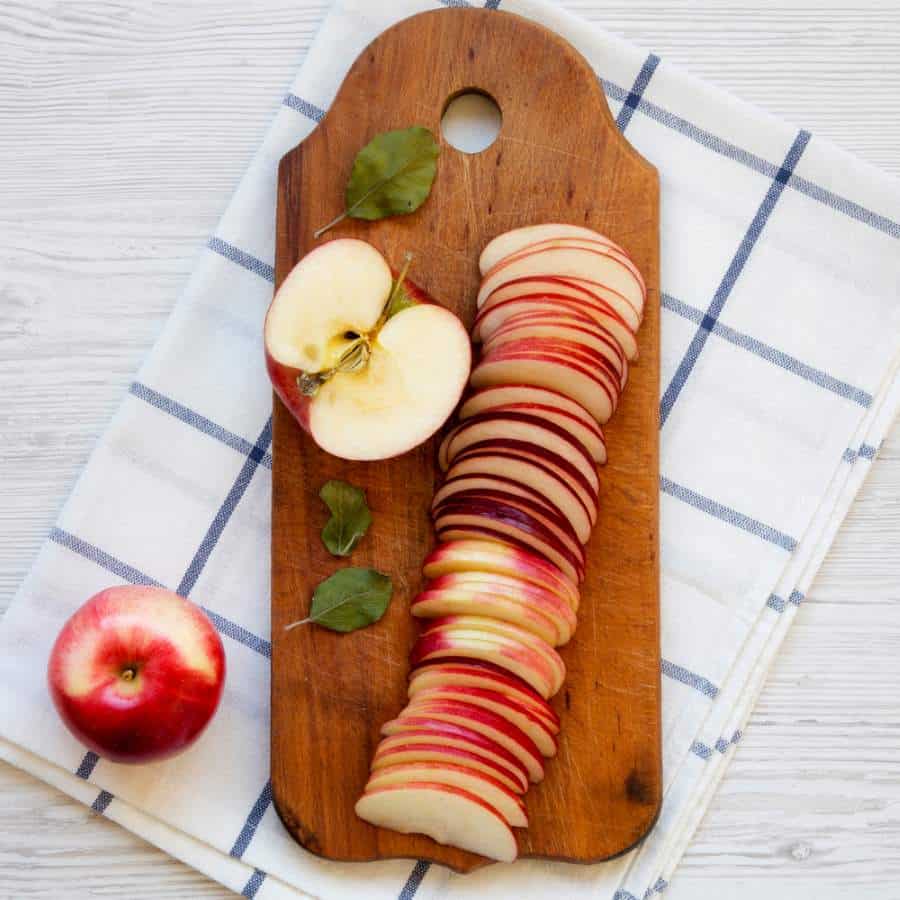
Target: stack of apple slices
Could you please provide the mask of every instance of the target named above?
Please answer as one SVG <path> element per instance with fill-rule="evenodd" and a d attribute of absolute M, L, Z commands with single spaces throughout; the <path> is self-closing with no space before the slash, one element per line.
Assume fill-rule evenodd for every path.
<path fill-rule="evenodd" d="M 574 631 L 586 561 L 585 545 L 598 516 L 599 489 L 598 467 L 607 461 L 602 427 L 614 413 L 637 351 L 636 333 L 641 321 L 646 291 L 641 275 L 624 250 L 604 236 L 584 227 L 552 224 L 516 229 L 490 241 L 480 257 L 482 280 L 473 335 L 483 350 L 469 380 L 472 389 L 438 452 L 444 480 L 433 500 L 432 511 L 439 544 L 424 562 L 425 588 L 411 603 L 411 614 L 429 620 L 412 649 L 408 706 L 386 725 L 357 814 L 366 821 L 406 833 L 417 833 L 497 860 L 512 861 L 518 852 L 512 828 L 528 826 L 522 797 L 529 784 L 543 780 L 545 759 L 556 754 L 560 722 L 548 701 L 564 684 L 565 664 L 555 648 L 568 642 Z"/>

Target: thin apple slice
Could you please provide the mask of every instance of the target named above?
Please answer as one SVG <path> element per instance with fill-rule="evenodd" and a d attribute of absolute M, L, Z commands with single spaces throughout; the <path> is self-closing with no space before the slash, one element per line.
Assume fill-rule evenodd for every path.
<path fill-rule="evenodd" d="M 410 614 L 420 618 L 439 618 L 454 614 L 486 615 L 516 624 L 555 646 L 566 643 L 574 630 L 572 622 L 574 615 L 570 607 L 553 595 L 526 595 L 523 590 L 517 593 L 494 590 L 490 581 L 427 588 L 413 598 L 410 604 Z"/>
<path fill-rule="evenodd" d="M 401 733 L 381 739 L 372 761 L 372 772 L 395 765 L 403 765 L 424 762 L 440 762 L 452 765 L 462 765 L 485 773 L 498 781 L 508 789 L 518 794 L 524 793 L 528 785 L 527 777 L 520 769 L 510 770 L 508 766 L 493 761 L 489 756 L 449 743 L 439 743 L 436 735 L 426 731 Z"/>
<path fill-rule="evenodd" d="M 546 700 L 558 690 L 556 671 L 550 661 L 533 648 L 518 641 L 496 635 L 486 635 L 482 632 L 462 631 L 455 633 L 445 631 L 419 636 L 410 653 L 410 663 L 414 666 L 431 660 L 448 659 L 478 660 L 493 664 L 512 673 L 523 680 Z"/>
<path fill-rule="evenodd" d="M 571 524 L 560 512 L 543 504 L 509 492 L 492 489 L 483 490 L 461 491 L 444 500 L 434 508 L 433 512 L 436 519 L 443 512 L 453 510 L 460 511 L 483 509 L 485 505 L 492 504 L 500 508 L 518 511 L 527 517 L 527 527 L 531 526 L 532 522 L 537 522 L 550 534 L 555 542 L 560 542 L 572 555 L 578 564 L 583 564 L 586 559 L 583 546 Z"/>
<path fill-rule="evenodd" d="M 482 276 L 503 259 L 531 246 L 550 240 L 565 238 L 579 238 L 603 242 L 609 245 L 619 247 L 611 239 L 596 231 L 587 227 L 561 223 L 548 223 L 512 229 L 493 238 L 483 249 L 479 259 L 479 269 Z"/>
<path fill-rule="evenodd" d="M 426 782 L 450 785 L 466 790 L 483 800 L 499 812 L 511 827 L 527 827 L 528 823 L 524 805 L 521 800 L 502 783 L 481 771 L 460 765 L 433 761 L 418 762 L 386 766 L 374 771 L 366 784 L 365 792 L 370 793 L 378 788 L 394 785 L 403 785 L 413 782 Z"/>
<path fill-rule="evenodd" d="M 549 704 L 519 678 L 497 668 L 481 662 L 449 662 L 437 661 L 423 664 L 410 673 L 408 692 L 411 698 L 419 691 L 435 687 L 462 686 L 478 687 L 502 693 L 523 704 L 542 719 L 555 735 L 560 731 L 560 718 Z"/>
<path fill-rule="evenodd" d="M 543 756 L 551 757 L 556 755 L 558 747 L 554 734 L 542 719 L 531 711 L 528 707 L 501 693 L 478 687 L 466 687 L 452 685 L 421 690 L 411 697 L 410 702 L 406 709 L 410 712 L 418 709 L 424 704 L 446 700 L 467 703 L 492 711 L 517 727 L 532 740 Z"/>
<path fill-rule="evenodd" d="M 598 245 L 597 249 L 591 249 L 585 246 L 568 247 L 562 246 L 546 246 L 532 251 L 526 251 L 502 261 L 486 274 L 482 281 L 476 301 L 480 308 L 489 294 L 498 287 L 516 278 L 542 276 L 549 273 L 563 277 L 579 277 L 605 284 L 625 297 L 637 309 L 642 308 L 644 300 L 644 289 L 639 275 L 626 258 Z"/>
<path fill-rule="evenodd" d="M 436 491 L 432 501 L 431 508 L 435 508 L 444 500 L 460 492 L 475 490 L 495 490 L 530 499 L 533 503 L 552 512 L 559 512 L 553 504 L 532 489 L 506 478 L 490 475 L 482 476 L 472 475 L 446 479 L 440 488 Z"/>
<path fill-rule="evenodd" d="M 544 289 L 514 287 L 510 286 L 495 292 L 488 298 L 476 317 L 472 332 L 474 341 L 484 341 L 513 315 L 547 313 L 569 320 L 590 322 L 609 332 L 622 349 L 627 359 L 636 359 L 638 348 L 635 328 L 609 303 L 587 290 L 575 287 L 570 279 L 568 287 L 561 283 Z"/>
<path fill-rule="evenodd" d="M 466 589 L 482 590 L 538 606 L 548 615 L 563 618 L 573 632 L 577 622 L 578 597 L 576 591 L 574 596 L 558 593 L 544 584 L 529 582 L 518 576 L 509 576 L 499 572 L 463 570 L 464 571 L 450 571 L 427 581 L 423 591 Z"/>
<path fill-rule="evenodd" d="M 521 646 L 531 648 L 547 661 L 552 671 L 555 690 L 559 689 L 564 681 L 566 672 L 565 665 L 560 655 L 542 640 L 514 625 L 487 617 L 463 615 L 451 615 L 429 622 L 423 631 L 421 637 L 441 632 L 467 633 L 478 632 L 484 640 L 499 639 L 515 640 Z"/>
<path fill-rule="evenodd" d="M 624 353 L 617 341 L 604 329 L 592 324 L 570 320 L 552 312 L 514 315 L 483 344 L 485 353 L 496 347 L 522 340 L 555 340 L 574 343 L 604 357 L 612 367 L 622 388 L 627 382 L 628 368 Z"/>
<path fill-rule="evenodd" d="M 579 583 L 583 580 L 585 560 L 580 544 L 567 542 L 545 522 L 540 521 L 536 516 L 508 504 L 502 504 L 489 500 L 480 501 L 472 500 L 458 503 L 448 502 L 436 511 L 434 520 L 435 530 L 440 539 L 455 537 L 463 530 L 474 529 L 487 535 L 494 535 L 496 539 L 524 547 L 543 556 Z"/>
<path fill-rule="evenodd" d="M 582 367 L 594 378 L 608 398 L 614 414 L 622 388 L 621 378 L 606 357 L 589 349 L 575 341 L 536 337 L 534 338 L 514 340 L 497 347 L 485 347 L 482 355 L 482 359 L 500 355 L 556 356 Z"/>
<path fill-rule="evenodd" d="M 449 723 L 417 719 L 412 722 L 403 717 L 389 721 L 380 729 L 384 736 L 377 748 L 386 752 L 394 747 L 393 740 L 399 741 L 406 745 L 424 746 L 439 742 L 442 747 L 458 749 L 478 755 L 501 767 L 513 781 L 519 785 L 519 793 L 525 793 L 529 783 L 527 770 L 515 756 L 494 741 L 471 729 Z"/>
<path fill-rule="evenodd" d="M 510 827 L 496 809 L 470 792 L 459 788 L 437 783 L 421 782 L 409 782 L 404 784 L 377 788 L 363 795 L 356 803 L 355 811 L 360 818 L 374 825 L 405 833 L 422 833 L 440 843 L 454 846 L 498 861 L 511 862 L 517 857 L 517 845 Z"/>
<path fill-rule="evenodd" d="M 459 419 L 464 420 L 493 409 L 500 410 L 521 411 L 553 421 L 567 429 L 586 446 L 598 463 L 606 462 L 605 438 L 601 428 L 583 407 L 558 392 L 530 385 L 500 385 L 479 390 L 468 397 L 459 410 Z"/>
<path fill-rule="evenodd" d="M 528 771 L 530 780 L 535 784 L 543 779 L 545 770 L 542 754 L 532 739 L 521 729 L 502 716 L 482 706 L 467 702 L 452 700 L 429 700 L 412 702 L 401 712 L 401 717 L 414 718 L 423 718 L 455 724 L 470 728 L 497 742 L 519 759 Z"/>
<path fill-rule="evenodd" d="M 599 491 L 599 480 L 593 459 L 582 443 L 573 438 L 570 432 L 557 424 L 523 413 L 493 410 L 465 419 L 446 437 L 439 454 L 445 470 L 455 457 L 475 444 L 496 439 L 503 439 L 527 442 L 550 451 L 569 462 L 579 470 L 594 492 Z"/>
<path fill-rule="evenodd" d="M 482 358 L 471 374 L 470 383 L 477 388 L 503 384 L 518 384 L 526 382 L 559 391 L 583 406 L 601 426 L 610 419 L 614 410 L 612 392 L 607 384 L 601 382 L 587 366 L 576 358 L 558 353 L 513 353 L 507 350 L 498 350 Z"/>
<path fill-rule="evenodd" d="M 451 478 L 474 474 L 495 475 L 508 478 L 539 491 L 544 491 L 546 496 L 571 522 L 576 533 L 589 535 L 597 514 L 597 500 L 568 480 L 567 472 L 535 455 L 502 446 L 464 454 L 454 462 L 446 475 Z"/>
<path fill-rule="evenodd" d="M 576 585 L 562 575 L 559 569 L 536 555 L 491 542 L 469 541 L 458 541 L 437 545 L 426 558 L 423 565 L 423 572 L 426 578 L 435 579 L 444 575 L 467 572 L 493 573 L 540 586 L 565 599 L 574 610 L 578 609 L 579 597 Z"/>

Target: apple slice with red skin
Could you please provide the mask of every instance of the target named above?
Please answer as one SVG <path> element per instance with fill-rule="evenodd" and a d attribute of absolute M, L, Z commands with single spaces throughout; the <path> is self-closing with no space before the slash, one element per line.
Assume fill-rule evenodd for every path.
<path fill-rule="evenodd" d="M 443 500 L 433 509 L 436 518 L 444 512 L 453 510 L 462 511 L 475 508 L 482 509 L 486 503 L 519 511 L 528 517 L 529 528 L 532 520 L 537 522 L 552 535 L 554 539 L 562 543 L 567 550 L 572 553 L 577 563 L 584 564 L 586 559 L 582 544 L 569 521 L 558 511 L 533 500 L 504 491 L 491 489 L 483 490 L 461 491 Z"/>
<path fill-rule="evenodd" d="M 555 646 L 566 643 L 574 630 L 574 613 L 566 603 L 550 593 L 526 593 L 522 584 L 517 592 L 496 588 L 492 581 L 484 581 L 434 587 L 428 586 L 410 602 L 410 614 L 420 618 L 439 618 L 454 614 L 486 615 L 516 624 Z"/>
<path fill-rule="evenodd" d="M 592 451 L 596 462 L 606 462 L 605 438 L 601 428 L 583 407 L 558 392 L 530 385 L 501 385 L 480 390 L 470 395 L 459 409 L 460 421 L 494 409 L 501 410 L 521 411 L 548 419 L 566 427 Z M 550 418 L 551 411 L 554 417 Z"/>
<path fill-rule="evenodd" d="M 627 258 L 599 244 L 594 248 L 587 246 L 567 246 L 560 242 L 531 250 L 527 250 L 503 260 L 491 269 L 483 278 L 476 301 L 479 309 L 490 293 L 498 287 L 516 278 L 542 276 L 548 273 L 563 277 L 578 277 L 602 283 L 626 297 L 635 309 L 642 309 L 644 301 L 644 287 L 639 274 Z"/>
<path fill-rule="evenodd" d="M 471 541 L 457 541 L 440 544 L 431 551 L 424 561 L 423 573 L 427 579 L 434 579 L 449 574 L 466 572 L 491 573 L 516 579 L 545 588 L 568 602 L 575 611 L 578 607 L 579 595 L 576 585 L 564 576 L 559 569 L 536 555 L 491 542 Z"/>
<path fill-rule="evenodd" d="M 487 709 L 499 715 L 526 734 L 545 758 L 555 756 L 558 748 L 557 741 L 554 734 L 540 717 L 536 715 L 524 705 L 501 693 L 477 687 L 450 686 L 437 688 L 423 689 L 412 696 L 406 710 L 412 713 L 423 705 L 433 702 L 450 701 L 462 702 Z"/>
<path fill-rule="evenodd" d="M 606 331 L 618 344 L 629 361 L 637 357 L 638 349 L 636 332 L 617 311 L 613 306 L 592 293 L 582 289 L 559 284 L 542 290 L 531 287 L 509 287 L 496 292 L 489 297 L 477 315 L 472 329 L 473 341 L 485 341 L 513 315 L 534 314 L 552 314 L 557 317 L 590 323 Z"/>
<path fill-rule="evenodd" d="M 518 792 L 523 793 L 527 790 L 529 782 L 527 769 L 517 758 L 498 743 L 471 729 L 445 722 L 430 720 L 418 720 L 411 722 L 406 718 L 391 720 L 382 727 L 381 732 L 383 736 L 376 754 L 394 749 L 394 740 L 406 747 L 432 745 L 437 741 L 442 748 L 462 750 L 470 754 L 476 754 L 502 769 L 513 782 L 518 785 Z"/>
<path fill-rule="evenodd" d="M 357 801 L 355 811 L 360 818 L 374 825 L 405 833 L 422 833 L 442 844 L 446 844 L 503 862 L 512 862 L 517 856 L 516 840 L 508 824 L 496 809 L 470 792 L 450 785 L 426 782 L 408 782 L 403 784 L 373 788 Z"/>
<path fill-rule="evenodd" d="M 559 567 L 571 578 L 583 581 L 585 563 L 583 549 L 577 541 L 570 544 L 546 522 L 542 521 L 534 514 L 526 512 L 508 503 L 502 504 L 492 500 L 470 500 L 458 503 L 448 502 L 435 512 L 434 527 L 439 538 L 455 536 L 454 531 L 472 528 L 496 535 L 498 539 L 522 546 L 540 554 Z"/>
<path fill-rule="evenodd" d="M 583 406 L 601 426 L 610 419 L 614 410 L 615 392 L 607 382 L 600 380 L 596 371 L 592 371 L 580 358 L 557 352 L 513 352 L 508 349 L 501 349 L 484 356 L 473 370 L 470 380 L 471 385 L 477 388 L 503 384 L 518 384 L 524 381 L 559 391 Z"/>
<path fill-rule="evenodd" d="M 563 619 L 573 631 L 577 623 L 578 597 L 558 593 L 542 584 L 528 582 L 516 576 L 509 576 L 498 572 L 480 571 L 451 571 L 427 581 L 423 591 L 466 589 L 488 590 L 492 593 L 538 605 L 555 617 Z"/>
<path fill-rule="evenodd" d="M 638 284 L 638 292 L 633 296 L 629 293 L 631 303 L 636 305 L 636 297 L 640 297 L 643 303 L 646 299 L 646 287 L 643 277 L 631 258 L 622 248 L 605 238 L 600 240 L 580 237 L 564 237 L 543 240 L 530 245 L 504 258 L 482 276 L 486 279 L 509 263 L 520 260 L 532 254 L 548 250 L 574 250 L 579 249 L 599 254 L 612 256 L 626 267 Z"/>
<path fill-rule="evenodd" d="M 408 705 L 399 716 L 426 718 L 461 725 L 483 734 L 505 747 L 524 764 L 529 773 L 530 780 L 535 783 L 543 779 L 545 770 L 542 754 L 528 734 L 496 712 L 470 702 L 451 700 L 419 700 Z"/>
<path fill-rule="evenodd" d="M 613 248 L 630 259 L 630 255 L 619 245 L 607 236 L 587 227 L 562 223 L 546 223 L 541 225 L 526 226 L 508 231 L 494 238 L 485 246 L 479 258 L 479 269 L 482 275 L 486 273 L 504 258 L 511 256 L 525 249 L 551 240 L 570 239 L 581 239 L 603 243 Z"/>
<path fill-rule="evenodd" d="M 410 698 L 421 690 L 436 687 L 478 687 L 502 693 L 528 707 L 533 713 L 541 718 L 555 735 L 560 732 L 560 720 L 553 708 L 538 694 L 519 678 L 488 664 L 477 662 L 449 662 L 438 661 L 423 664 L 410 673 L 408 690 Z"/>
<path fill-rule="evenodd" d="M 372 772 L 392 766 L 423 762 L 440 762 L 452 765 L 461 765 L 487 774 L 516 794 L 524 793 L 528 786 L 527 775 L 518 769 L 512 770 L 507 766 L 496 762 L 487 756 L 453 744 L 437 742 L 438 736 L 424 731 L 402 733 L 381 739 L 372 762 Z"/>
<path fill-rule="evenodd" d="M 440 488 L 436 491 L 431 504 L 432 511 L 442 501 L 459 492 L 473 490 L 495 490 L 530 499 L 540 507 L 553 512 L 558 512 L 551 502 L 542 497 L 532 489 L 505 478 L 491 475 L 485 476 L 472 475 L 446 479 Z"/>
<path fill-rule="evenodd" d="M 569 520 L 578 534 L 589 534 L 597 513 L 596 500 L 588 496 L 586 504 L 584 492 L 567 481 L 567 473 L 556 466 L 535 455 L 501 446 L 497 448 L 466 453 L 457 459 L 448 471 L 448 478 L 462 477 L 471 474 L 497 475 L 517 482 L 538 491 L 544 491 L 546 496 Z"/>
<path fill-rule="evenodd" d="M 554 686 L 557 691 L 565 681 L 566 667 L 559 654 L 545 642 L 515 625 L 488 617 L 467 615 L 450 615 L 445 617 L 431 621 L 423 630 L 421 637 L 425 637 L 438 632 L 477 632 L 486 640 L 497 638 L 514 640 L 522 646 L 531 648 L 545 659 L 550 667 Z"/>
<path fill-rule="evenodd" d="M 613 368 L 621 390 L 627 382 L 628 366 L 622 349 L 616 340 L 603 328 L 577 320 L 571 320 L 553 313 L 526 313 L 511 317 L 484 343 L 483 352 L 518 341 L 539 339 L 574 343 L 604 357 Z"/>
<path fill-rule="evenodd" d="M 523 413 L 493 410 L 463 420 L 447 435 L 439 451 L 439 463 L 444 472 L 456 456 L 475 444 L 496 439 L 507 439 L 531 443 L 540 448 L 551 451 L 569 462 L 579 470 L 594 492 L 599 491 L 599 479 L 594 461 L 584 445 L 575 439 L 569 431 L 554 423 Z"/>
<path fill-rule="evenodd" d="M 497 810 L 511 827 L 527 827 L 528 823 L 524 805 L 520 798 L 499 781 L 479 770 L 445 762 L 424 761 L 387 766 L 373 771 L 365 787 L 365 793 L 381 787 L 422 781 L 450 785 L 469 791 Z"/>
<path fill-rule="evenodd" d="M 471 363 L 471 345 L 464 326 L 452 312 L 439 306 L 411 282 L 404 281 L 405 292 L 417 302 L 386 318 L 383 314 L 392 292 L 392 273 L 382 255 L 368 243 L 354 239 L 336 239 L 315 247 L 293 268 L 276 293 L 267 313 L 264 329 L 266 364 L 275 391 L 295 418 L 323 450 L 341 458 L 361 461 L 394 457 L 421 444 L 442 426 L 459 400 Z"/>
<path fill-rule="evenodd" d="M 482 632 L 458 630 L 454 632 L 445 631 L 419 636 L 410 653 L 410 663 L 414 666 L 432 660 L 461 659 L 482 661 L 493 664 L 519 677 L 546 700 L 558 690 L 556 669 L 545 655 L 519 641 L 495 635 L 486 635 Z"/>
<path fill-rule="evenodd" d="M 533 461 L 557 475 L 565 484 L 570 485 L 586 510 L 592 525 L 596 520 L 598 509 L 598 492 L 593 488 L 592 480 L 588 480 L 579 468 L 560 455 L 547 448 L 530 442 L 504 437 L 500 437 L 474 443 L 463 450 L 455 457 L 447 471 L 447 478 L 462 474 L 473 474 L 472 471 L 460 472 L 454 471 L 460 462 L 475 454 L 499 452 Z M 495 474 L 505 477 L 516 478 L 511 474 L 486 470 L 482 474 Z M 557 506 L 552 492 L 548 492 L 547 497 Z"/>
<path fill-rule="evenodd" d="M 485 347 L 482 354 L 482 359 L 493 357 L 500 354 L 508 355 L 512 354 L 537 356 L 552 355 L 560 357 L 584 368 L 598 383 L 606 394 L 614 414 L 622 388 L 621 378 L 607 358 L 603 355 L 590 350 L 577 342 L 557 339 L 535 337 L 531 338 L 514 340 L 497 347 Z"/>

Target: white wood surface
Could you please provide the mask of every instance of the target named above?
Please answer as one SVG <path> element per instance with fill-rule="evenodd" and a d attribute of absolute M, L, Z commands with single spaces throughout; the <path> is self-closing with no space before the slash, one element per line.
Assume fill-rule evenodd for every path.
<path fill-rule="evenodd" d="M 151 343 L 314 36 L 327 4 L 321 0 L 270 0 L 45 2 L 5 0 L 0 5 L 0 544 L 0 611 L 8 603 L 88 454 Z M 900 898 L 900 428 L 894 429 L 788 640 L 733 764 L 668 893 L 675 900 Z M 566 0 L 565 6 L 900 175 L 900 4 L 870 0 L 833 4 L 764 0 Z M 143 897 L 229 897 L 223 889 L 31 778 L 0 765 L 0 898 Z"/>

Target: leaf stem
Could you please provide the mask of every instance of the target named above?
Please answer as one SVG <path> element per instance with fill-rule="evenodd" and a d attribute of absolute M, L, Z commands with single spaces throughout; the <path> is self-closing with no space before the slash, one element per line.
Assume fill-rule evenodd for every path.
<path fill-rule="evenodd" d="M 348 211 L 345 210 L 330 222 L 316 230 L 313 234 L 314 239 L 317 239 L 328 230 L 343 221 L 348 215 Z"/>

